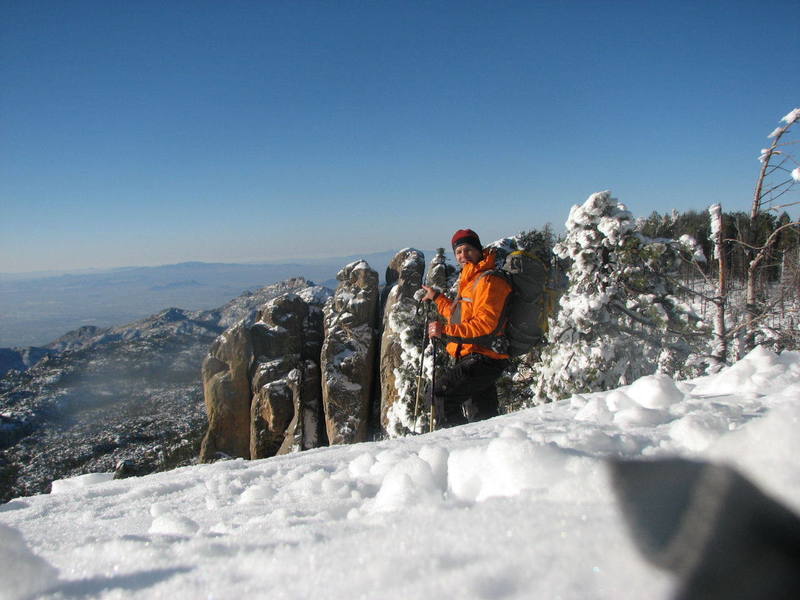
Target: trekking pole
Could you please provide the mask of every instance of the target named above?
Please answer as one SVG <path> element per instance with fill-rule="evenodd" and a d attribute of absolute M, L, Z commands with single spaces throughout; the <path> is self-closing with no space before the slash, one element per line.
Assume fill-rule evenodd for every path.
<path fill-rule="evenodd" d="M 436 398 L 435 393 L 436 371 L 436 361 L 437 349 L 436 338 L 431 338 L 432 350 L 432 359 L 431 382 L 431 396 L 430 426 L 429 429 L 432 433 L 436 428 L 436 420 L 438 416 L 436 413 Z"/>
<path fill-rule="evenodd" d="M 428 333 L 427 329 L 428 323 L 428 308 L 426 304 L 424 314 L 423 333 L 423 337 L 420 355 L 420 361 L 418 370 L 416 395 L 414 411 L 414 426 L 416 430 L 417 421 L 419 414 L 420 399 L 422 394 L 423 386 L 424 356 L 428 341 Z M 423 303 L 424 302 L 419 302 L 417 309 L 417 318 L 419 315 L 419 310 Z"/>

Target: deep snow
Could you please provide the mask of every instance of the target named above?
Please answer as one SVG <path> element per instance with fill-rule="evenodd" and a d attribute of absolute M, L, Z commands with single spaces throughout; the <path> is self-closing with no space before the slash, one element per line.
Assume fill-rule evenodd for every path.
<path fill-rule="evenodd" d="M 572 398 L 463 427 L 383 442 L 326 448 L 258 461 L 226 461 L 125 480 L 109 480 L 110 475 L 93 474 L 55 483 L 52 494 L 16 499 L 0 507 L 0 598 L 256 598 L 548 598 L 666 598 L 676 582 L 641 559 L 630 538 L 608 479 L 606 457 L 648 458 L 678 455 L 732 463 L 766 491 L 797 511 L 800 507 L 800 437 L 797 433 L 800 410 L 800 353 L 774 354 L 759 348 L 738 363 L 712 376 L 676 383 L 667 377 L 649 376 L 621 389 Z"/>

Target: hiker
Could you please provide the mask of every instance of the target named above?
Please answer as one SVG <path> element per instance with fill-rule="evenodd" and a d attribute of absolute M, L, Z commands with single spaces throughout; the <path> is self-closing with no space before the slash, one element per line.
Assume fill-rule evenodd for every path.
<path fill-rule="evenodd" d="M 493 349 L 492 340 L 482 336 L 493 336 L 498 330 L 507 298 L 513 288 L 507 280 L 492 271 L 495 267 L 495 251 L 483 248 L 478 235 L 472 229 L 460 229 L 452 236 L 452 245 L 456 260 L 461 267 L 457 297 L 453 300 L 431 287 L 422 285 L 425 293 L 421 301 L 434 301 L 439 312 L 446 320 L 446 325 L 435 319 L 427 325 L 430 338 L 439 338 L 447 342 L 446 350 L 456 361 L 437 376 L 433 392 L 437 416 L 438 426 L 453 426 L 498 415 L 498 401 L 495 382 L 509 364 L 509 355 L 500 348 Z"/>

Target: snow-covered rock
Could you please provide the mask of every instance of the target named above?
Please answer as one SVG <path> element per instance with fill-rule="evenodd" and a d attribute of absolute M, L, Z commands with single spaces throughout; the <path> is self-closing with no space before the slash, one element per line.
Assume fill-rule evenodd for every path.
<path fill-rule="evenodd" d="M 251 381 L 252 399 L 250 410 L 250 458 L 261 458 L 291 451 L 315 447 L 318 443 L 321 414 L 321 397 L 319 367 L 319 355 L 308 357 L 304 355 L 309 309 L 308 304 L 298 295 L 291 294 L 279 297 L 267 304 L 259 314 L 258 322 L 251 329 L 256 357 Z M 313 337 L 319 339 L 318 332 L 313 332 Z"/>
<path fill-rule="evenodd" d="M 321 408 L 321 393 L 319 359 L 321 332 L 320 307 L 309 305 L 299 294 L 287 293 L 272 299 L 255 314 L 241 320 L 222 334 L 213 344 L 203 366 L 204 391 L 209 418 L 209 426 L 201 448 L 200 460 L 210 461 L 222 454 L 235 457 L 261 458 L 287 452 L 315 447 L 320 444 Z M 309 296 L 312 301 L 322 299 L 317 293 Z"/>
<path fill-rule="evenodd" d="M 380 348 L 380 422 L 383 429 L 390 437 L 414 431 L 414 406 L 417 388 L 416 378 L 421 357 L 422 319 L 419 313 L 419 305 L 414 296 L 420 288 L 425 265 L 424 256 L 420 251 L 408 248 L 400 251 L 388 265 L 386 275 L 386 286 L 384 290 L 383 327 Z"/>
<path fill-rule="evenodd" d="M 377 350 L 377 310 L 379 294 L 377 273 L 364 261 L 356 261 L 343 268 L 337 275 L 339 284 L 333 296 L 326 302 L 324 324 L 325 337 L 321 355 L 322 393 L 328 441 L 332 444 L 352 443 L 366 440 L 369 415 L 373 388 L 375 358 Z"/>
<path fill-rule="evenodd" d="M 426 277 L 426 284 L 443 292 L 449 290 L 457 279 L 457 272 L 453 265 L 448 263 L 444 248 L 438 248 L 435 255 L 432 259 Z"/>

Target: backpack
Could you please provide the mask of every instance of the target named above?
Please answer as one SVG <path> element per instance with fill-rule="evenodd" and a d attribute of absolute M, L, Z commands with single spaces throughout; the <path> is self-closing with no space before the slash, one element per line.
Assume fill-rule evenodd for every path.
<path fill-rule="evenodd" d="M 511 284 L 512 290 L 507 299 L 497 329 L 491 334 L 476 341 L 485 343 L 495 351 L 515 356 L 520 356 L 526 354 L 545 341 L 548 328 L 548 320 L 556 311 L 561 291 L 554 286 L 549 267 L 540 258 L 529 252 L 519 250 L 509 253 L 502 267 L 485 273 L 480 276 L 493 274 L 502 277 Z"/>

